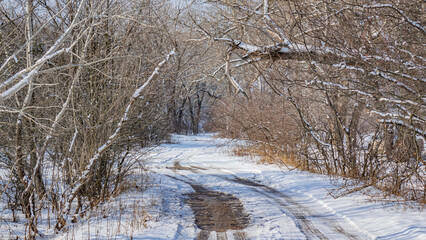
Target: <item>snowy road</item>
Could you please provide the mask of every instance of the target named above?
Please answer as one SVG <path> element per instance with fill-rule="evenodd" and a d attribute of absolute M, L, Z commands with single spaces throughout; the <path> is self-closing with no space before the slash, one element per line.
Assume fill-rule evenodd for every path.
<path fill-rule="evenodd" d="M 336 200 L 327 195 L 327 189 L 333 188 L 325 177 L 308 173 L 284 170 L 272 165 L 268 166 L 254 164 L 254 159 L 229 156 L 229 146 L 223 145 L 226 140 L 212 139 L 210 134 L 199 136 L 175 136 L 176 144 L 164 144 L 149 155 L 150 169 L 159 182 L 158 186 L 150 190 L 154 194 L 160 196 L 158 222 L 152 224 L 150 229 L 139 235 L 141 239 L 342 239 L 426 239 L 425 219 L 421 212 L 399 210 L 394 207 L 390 210 L 379 204 L 364 202 L 363 196 L 358 195 Z"/>

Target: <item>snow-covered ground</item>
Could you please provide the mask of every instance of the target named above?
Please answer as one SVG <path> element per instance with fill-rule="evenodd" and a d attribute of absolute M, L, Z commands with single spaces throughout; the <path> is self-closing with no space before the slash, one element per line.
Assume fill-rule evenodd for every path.
<path fill-rule="evenodd" d="M 232 145 L 229 140 L 213 138 L 212 133 L 196 136 L 174 136 L 172 140 L 173 144 L 164 144 L 151 151 L 146 157 L 150 174 L 154 181 L 153 187 L 144 192 L 127 193 L 100 207 L 97 214 L 71 227 L 67 233 L 56 235 L 52 233 L 45 236 L 50 239 L 208 239 L 364 239 L 426 239 L 426 214 L 417 208 L 407 208 L 402 205 L 368 201 L 368 197 L 358 193 L 335 199 L 328 194 L 335 187 L 326 176 L 281 168 L 274 165 L 259 165 L 254 158 L 232 156 Z M 201 230 L 196 224 L 195 216 L 188 201 L 189 195 L 200 189 L 235 197 L 243 204 L 245 216 L 249 216 L 248 225 L 243 229 L 231 228 L 227 231 Z M 1 221 L 0 234 L 6 233 L 6 225 Z M 150 212 L 149 217 L 144 213 L 145 209 Z M 14 227 L 8 223 L 9 230 Z M 211 197 L 201 197 L 209 200 Z M 4 216 L 4 210 L 0 215 Z"/>
<path fill-rule="evenodd" d="M 232 194 L 242 202 L 251 219 L 249 226 L 244 231 L 248 239 L 304 239 L 308 238 L 349 239 L 426 239 L 426 214 L 418 209 L 408 209 L 395 205 L 372 202 L 365 196 L 358 193 L 336 199 L 327 194 L 337 186 L 331 184 L 328 177 L 310 173 L 285 169 L 272 165 L 258 165 L 253 158 L 232 156 L 230 147 L 225 139 L 214 139 L 211 134 L 196 136 L 175 136 L 174 140 L 178 144 L 164 144 L 151 153 L 149 163 L 154 176 L 162 183 L 149 191 L 163 196 L 161 206 L 163 212 L 158 222 L 149 223 L 150 229 L 145 230 L 137 237 L 144 238 L 173 239 L 193 239 L 200 231 L 195 224 L 191 208 L 184 203 L 183 194 L 194 191 L 188 183 L 188 181 L 202 185 L 211 190 Z M 230 240 L 233 236 L 231 230 L 227 235 Z M 185 181 L 177 181 L 173 178 L 181 179 Z M 181 168 L 176 169 L 177 162 Z M 214 237 L 214 232 L 209 237 Z"/>

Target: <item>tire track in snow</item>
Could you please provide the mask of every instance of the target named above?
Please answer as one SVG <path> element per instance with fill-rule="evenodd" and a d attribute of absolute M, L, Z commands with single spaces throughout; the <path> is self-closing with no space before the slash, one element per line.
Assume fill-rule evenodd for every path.
<path fill-rule="evenodd" d="M 194 164 L 182 166 L 180 162 L 194 157 L 193 151 L 185 152 L 187 153 L 182 152 L 169 159 L 169 161 L 174 158 L 173 167 L 166 167 L 172 170 L 177 174 L 191 181 L 190 179 L 183 174 L 179 173 L 179 171 L 190 171 L 196 174 L 204 175 L 202 171 L 208 171 L 213 169 L 221 172 L 225 172 L 233 177 L 228 177 L 221 175 L 209 174 L 207 175 L 218 177 L 226 181 L 231 182 L 250 187 L 255 192 L 273 201 L 283 214 L 291 218 L 298 229 L 307 239 L 329 239 L 323 232 L 322 233 L 314 223 L 318 221 L 320 225 L 325 227 L 335 233 L 344 238 L 351 239 L 361 239 L 355 234 L 353 234 L 345 230 L 339 222 L 324 215 L 312 214 L 309 208 L 305 207 L 292 197 L 276 190 L 268 186 L 245 179 L 237 176 L 233 173 L 224 169 L 216 168 L 209 166 L 204 167 L 196 166 L 198 162 L 192 161 Z M 219 239 L 227 239 L 226 232 L 224 235 L 220 232 L 203 230 L 198 234 L 197 239 L 208 239 L 212 235 L 216 236 Z M 234 239 L 247 239 L 245 232 L 236 232 L 232 235 Z"/>
<path fill-rule="evenodd" d="M 321 231 L 317 229 L 313 223 L 309 220 L 304 212 L 300 210 L 298 204 L 294 202 L 288 201 L 289 197 L 268 187 L 248 180 L 236 177 L 235 179 L 225 177 L 221 176 L 217 176 L 225 180 L 252 187 L 254 191 L 272 200 L 280 206 L 280 210 L 286 215 L 290 217 L 294 222 L 296 226 L 302 234 L 304 234 L 307 239 L 312 239 L 316 238 L 323 239 L 328 239 Z M 284 198 L 286 202 L 275 196 L 274 195 Z"/>
<path fill-rule="evenodd" d="M 312 239 L 313 235 L 321 239 L 329 239 L 325 235 L 320 232 L 304 215 L 299 213 L 295 213 L 295 209 L 290 209 L 288 204 L 286 204 L 281 200 L 275 197 L 270 196 L 269 194 L 264 194 L 266 193 L 258 190 L 259 189 L 254 189 L 254 191 L 271 199 L 276 203 L 285 209 L 289 209 L 290 212 L 286 211 L 281 208 L 279 209 L 286 215 L 291 216 L 296 226 L 302 234 L 304 234 L 307 239 Z M 247 185 L 251 187 L 257 187 L 255 188 L 263 187 L 267 187 L 247 180 L 245 181 L 242 179 L 235 176 L 234 175 L 235 179 L 223 177 L 224 176 L 215 175 L 215 176 L 223 179 L 229 181 L 235 182 L 239 184 Z M 176 160 L 173 165 L 173 170 L 185 170 L 190 171 L 194 173 L 200 173 L 199 169 L 200 170 L 207 170 L 206 168 L 191 166 L 187 167 L 180 164 L 181 160 Z M 219 240 L 219 234 L 218 237 Z"/>
<path fill-rule="evenodd" d="M 258 190 L 257 188 L 262 187 L 267 187 L 262 185 L 240 178 L 234 175 L 235 179 L 229 178 L 223 176 L 217 175 L 213 175 L 227 181 L 235 182 L 239 184 L 247 185 L 251 187 L 256 187 L 256 189 L 252 189 L 256 192 L 267 197 L 272 200 L 277 204 L 281 206 L 279 209 L 286 215 L 292 218 L 296 226 L 303 235 L 305 235 L 306 239 L 312 239 L 313 237 L 317 237 L 320 239 L 329 239 L 321 232 L 302 214 L 296 214 L 294 209 L 290 212 L 285 210 L 289 209 L 289 205 L 277 198 Z M 172 169 L 177 173 L 178 170 L 183 170 L 190 171 L 194 173 L 201 174 L 199 170 L 208 170 L 207 168 L 199 167 L 191 165 L 189 167 L 180 165 L 181 160 L 176 160 L 173 164 Z M 179 174 L 184 177 L 187 178 L 185 175 Z M 217 235 L 217 239 L 219 239 L 219 235 Z M 196 238 L 199 239 L 204 239 L 202 238 Z"/>
<path fill-rule="evenodd" d="M 312 218 L 320 220 L 325 224 L 333 231 L 339 233 L 348 239 L 355 240 L 360 239 L 355 235 L 345 230 L 337 221 L 321 215 L 313 215 L 308 209 L 297 202 L 294 198 L 265 185 L 251 181 L 247 179 L 241 178 L 230 172 L 222 169 L 211 167 L 211 169 L 215 169 L 219 171 L 224 172 L 233 176 L 233 178 L 226 177 L 222 175 L 211 175 L 222 179 L 251 187 L 256 192 L 270 199 L 280 206 L 280 210 L 286 215 L 292 218 L 296 226 L 302 234 L 304 234 L 307 239 L 319 238 L 320 239 L 329 239 L 326 235 L 321 232 L 309 218 Z M 183 166 L 179 163 L 183 160 L 176 160 L 174 164 L 175 170 L 187 170 L 199 174 L 204 170 L 210 170 L 207 168 L 191 165 L 189 167 Z"/>
<path fill-rule="evenodd" d="M 316 237 L 320 239 L 328 239 L 314 224 L 309 218 L 315 218 L 322 221 L 324 223 L 332 230 L 339 233 L 349 239 L 353 239 L 354 240 L 359 239 L 357 236 L 347 231 L 335 220 L 333 220 L 325 216 L 311 214 L 309 210 L 305 207 L 298 203 L 294 198 L 276 190 L 268 186 L 258 183 L 233 175 L 234 178 L 231 178 L 219 175 L 215 175 L 215 176 L 225 180 L 252 187 L 254 191 L 272 200 L 282 207 L 281 209 L 283 213 L 291 217 L 294 221 L 296 225 L 299 229 L 307 238 L 307 239 L 311 239 Z"/>
<path fill-rule="evenodd" d="M 247 227 L 250 221 L 250 217 L 245 211 L 244 207 L 239 199 L 230 194 L 209 190 L 194 181 L 188 177 L 177 172 L 177 170 L 189 170 L 186 168 L 182 168 L 178 162 L 175 162 L 173 170 L 181 176 L 179 177 L 165 174 L 166 176 L 175 180 L 183 182 L 191 186 L 195 192 L 187 194 L 184 194 L 190 197 L 185 201 L 192 207 L 195 217 L 195 224 L 202 230 L 196 237 L 197 240 L 206 240 L 210 238 L 211 233 L 215 233 L 217 240 L 228 240 L 228 230 L 241 230 Z M 247 240 L 245 232 L 238 231 L 233 234 L 235 240 Z"/>

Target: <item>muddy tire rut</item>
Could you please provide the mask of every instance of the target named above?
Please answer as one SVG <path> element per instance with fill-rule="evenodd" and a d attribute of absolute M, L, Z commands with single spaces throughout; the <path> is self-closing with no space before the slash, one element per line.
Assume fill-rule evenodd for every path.
<path fill-rule="evenodd" d="M 217 232 L 217 239 L 227 239 L 226 232 L 230 230 L 241 230 L 247 227 L 250 221 L 250 216 L 246 213 L 241 201 L 232 195 L 220 192 L 207 190 L 207 189 L 199 185 L 190 185 L 196 191 L 186 195 L 188 196 L 186 203 L 190 205 L 195 215 L 195 224 L 203 231 L 198 235 L 197 239 L 208 239 L 210 232 Z M 243 234 L 239 233 L 239 237 Z"/>
<path fill-rule="evenodd" d="M 199 185 L 191 185 L 196 192 L 188 194 L 188 198 L 186 201 L 191 207 L 195 214 L 196 222 L 197 226 L 201 229 L 204 230 L 220 232 L 225 232 L 228 230 L 240 230 L 246 228 L 249 222 L 249 215 L 245 213 L 244 207 L 240 201 L 232 195 L 208 190 Z"/>
<path fill-rule="evenodd" d="M 224 240 L 228 239 L 228 235 L 232 230 L 233 239 L 242 240 L 248 239 L 246 235 L 242 230 L 248 226 L 250 222 L 250 216 L 247 214 L 241 201 L 233 195 L 221 192 L 209 190 L 201 185 L 195 183 L 186 176 L 179 174 L 181 176 L 186 179 L 182 179 L 172 176 L 168 176 L 170 177 L 188 184 L 193 188 L 195 192 L 186 194 L 187 198 L 185 201 L 192 209 L 195 217 L 195 223 L 201 230 L 196 239 L 201 240 L 209 239 L 212 232 L 215 232 L 217 240 Z M 179 170 L 188 170 L 194 172 L 199 172 L 196 170 L 207 170 L 203 168 L 192 167 L 182 167 L 178 161 L 176 161 L 172 169 L 176 172 Z"/>

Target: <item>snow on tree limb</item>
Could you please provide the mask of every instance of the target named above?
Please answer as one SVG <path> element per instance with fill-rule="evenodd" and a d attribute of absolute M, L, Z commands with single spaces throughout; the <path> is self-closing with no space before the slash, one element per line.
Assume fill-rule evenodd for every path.
<path fill-rule="evenodd" d="M 377 96 L 360 89 L 354 88 L 349 88 L 340 84 L 323 81 L 319 81 L 325 85 L 330 85 L 340 89 L 360 94 L 376 102 L 383 102 L 392 105 L 402 106 L 406 105 L 417 108 L 424 109 L 424 105 L 425 99 L 420 97 L 420 92 L 414 89 L 395 77 L 420 82 L 424 80 L 409 75 L 396 70 L 381 69 L 370 63 L 377 61 L 384 62 L 390 66 L 396 67 L 402 64 L 406 65 L 397 60 L 382 57 L 377 59 L 378 56 L 373 57 L 360 55 L 355 56 L 351 56 L 334 49 L 323 47 L 318 47 L 284 42 L 265 46 L 255 46 L 242 41 L 223 37 L 221 38 L 213 38 L 214 41 L 223 42 L 227 43 L 232 49 L 241 50 L 245 52 L 241 59 L 250 61 L 273 60 L 291 60 L 310 63 L 315 65 L 324 64 L 338 68 L 358 71 L 365 75 L 366 74 L 373 76 L 379 77 L 392 84 L 403 89 L 416 99 L 382 96 Z M 394 123 L 411 129 L 424 136 L 424 131 L 407 122 L 392 118 L 380 120 L 383 123 Z M 311 127 L 301 115 L 305 127 L 321 145 L 329 146 L 323 142 L 314 134 L 314 132 Z M 240 92 L 240 87 L 229 73 L 229 69 L 227 69 L 226 74 L 233 86 Z M 229 59 L 226 67 L 229 68 Z"/>
<path fill-rule="evenodd" d="M 419 23 L 414 21 L 407 16 L 403 11 L 392 4 L 375 4 L 373 5 L 363 5 L 362 8 L 388 8 L 392 9 L 397 12 L 410 24 L 423 32 L 424 35 L 426 32 L 426 31 Z"/>
<path fill-rule="evenodd" d="M 264 10 L 263 15 L 264 13 L 264 17 L 267 21 L 266 22 L 270 24 L 273 29 L 274 30 L 278 32 L 278 35 L 282 42 L 283 40 L 284 44 L 289 45 L 290 43 L 290 42 L 286 36 L 286 35 L 283 30 L 279 27 L 277 25 L 274 20 L 270 17 L 269 6 L 269 2 L 268 0 L 264 0 Z"/>
<path fill-rule="evenodd" d="M 426 131 L 424 131 L 421 129 L 408 124 L 405 122 L 400 120 L 394 119 L 379 119 L 379 122 L 387 124 L 392 124 L 399 125 L 405 127 L 414 131 L 418 134 L 422 136 L 424 138 L 426 138 Z"/>
<path fill-rule="evenodd" d="M 293 43 L 289 44 L 282 42 L 271 45 L 263 46 L 257 46 L 249 44 L 239 40 L 235 40 L 228 38 L 213 38 L 214 41 L 225 42 L 235 49 L 239 49 L 244 51 L 247 53 L 241 58 L 246 59 L 252 59 L 256 58 L 260 60 L 289 60 L 306 61 L 308 62 L 315 61 L 319 63 L 330 64 L 330 65 L 343 62 L 347 65 L 360 67 L 366 65 L 363 61 L 339 52 L 333 49 L 324 47 L 318 47 Z"/>
<path fill-rule="evenodd" d="M 70 87 L 68 90 L 67 98 L 63 104 L 61 109 L 55 117 L 55 118 L 48 133 L 45 138 L 37 159 L 31 179 L 28 181 L 27 186 L 23 193 L 29 192 L 33 182 L 36 174 L 39 170 L 44 160 L 45 155 L 48 145 L 49 141 L 52 137 L 56 128 L 66 112 L 71 101 L 74 90 L 76 85 L 80 78 L 82 71 L 83 67 L 81 64 L 77 69 L 77 70 L 74 76 Z M 86 56 L 88 47 L 91 40 L 87 39 L 85 43 L 83 53 L 80 59 L 84 60 Z M 89 31 L 90 32 L 94 29 L 91 27 Z M 88 36 L 90 38 L 91 34 L 89 32 Z"/>
<path fill-rule="evenodd" d="M 325 20 L 327 20 L 332 17 L 337 15 L 345 11 L 357 9 L 357 10 L 365 12 L 367 8 L 368 9 L 373 9 L 388 8 L 393 10 L 402 16 L 404 20 L 414 27 L 421 31 L 425 35 L 426 31 L 423 26 L 420 25 L 419 22 L 414 21 L 407 16 L 401 9 L 392 4 L 374 4 L 372 5 L 352 6 L 346 6 L 338 10 L 332 14 L 326 17 Z"/>
<path fill-rule="evenodd" d="M 7 99 L 27 85 L 31 80 L 33 78 L 38 75 L 38 72 L 43 65 L 50 59 L 65 52 L 69 51 L 76 42 L 76 41 L 69 47 L 58 50 L 61 44 L 67 39 L 74 28 L 79 25 L 77 21 L 80 17 L 86 0 L 82 0 L 71 24 L 65 31 L 56 41 L 44 55 L 30 68 L 22 70 L 4 82 L 0 85 L 0 89 L 5 87 L 12 82 L 17 79 L 23 77 L 20 81 L 6 90 L 0 93 L 0 103 Z"/>
<path fill-rule="evenodd" d="M 389 73 L 403 78 L 407 78 L 416 81 L 422 81 L 406 74 L 402 74 L 397 71 L 393 74 L 393 72 L 373 67 L 366 57 L 361 56 L 357 57 L 353 57 L 330 48 L 322 47 L 315 47 L 306 45 L 279 43 L 262 47 L 249 44 L 239 40 L 235 40 L 227 38 L 212 38 L 215 41 L 228 43 L 233 49 L 239 49 L 246 52 L 242 59 L 253 61 L 270 60 L 291 60 L 307 62 L 317 65 L 318 63 L 325 64 L 339 68 L 343 68 L 351 70 L 356 70 L 370 75 L 379 77 L 393 83 L 396 86 L 403 88 L 411 94 L 418 95 L 419 93 L 414 90 L 409 86 L 391 76 Z M 396 104 L 408 104 L 419 107 L 423 107 L 424 99 L 420 98 L 421 103 L 416 102 L 409 99 L 400 100 L 398 99 L 390 99 L 386 97 L 380 97 L 378 101 L 395 103 Z M 382 59 L 387 63 L 396 65 L 395 60 L 389 59 Z M 230 78 L 231 82 L 238 90 L 239 86 L 235 86 L 232 78 Z M 370 95 L 363 92 L 362 95 Z M 352 91 L 360 91 L 355 89 Z"/>
<path fill-rule="evenodd" d="M 12 59 L 16 62 L 14 63 L 18 63 L 17 55 L 23 50 L 27 47 L 28 42 L 32 41 L 35 37 L 41 33 L 48 24 L 49 23 L 56 17 L 58 16 L 66 10 L 72 2 L 73 1 L 69 1 L 61 10 L 52 16 L 38 29 L 36 33 L 33 34 L 27 42 L 23 45 L 14 53 L 6 59 L 0 67 L 0 72 L 4 70 L 8 64 Z"/>
<path fill-rule="evenodd" d="M 245 51 L 245 55 L 242 56 L 242 59 L 254 61 L 269 60 L 291 60 L 317 63 L 346 68 L 347 69 L 353 69 L 370 73 L 386 79 L 390 81 L 397 82 L 385 72 L 385 70 L 372 67 L 371 62 L 379 60 L 387 63 L 392 66 L 403 64 L 396 60 L 388 58 L 377 59 L 379 56 L 363 56 L 362 54 L 358 56 L 351 56 L 340 51 L 327 47 L 320 47 L 301 44 L 281 42 L 272 45 L 260 46 L 249 44 L 240 40 L 236 40 L 228 38 L 212 38 L 212 40 L 229 44 L 231 48 Z M 420 81 L 424 81 L 424 79 L 418 79 L 409 75 L 396 72 L 394 75 L 399 75 L 402 77 Z M 397 84 L 409 91 L 414 91 L 407 86 L 400 83 Z"/>
<path fill-rule="evenodd" d="M 295 108 L 297 111 L 303 126 L 306 131 L 314 138 L 316 142 L 326 147 L 330 148 L 332 147 L 330 144 L 323 141 L 320 138 L 316 133 L 314 129 L 311 124 L 307 121 L 302 112 L 302 110 L 298 105 L 292 95 L 290 88 L 287 88 L 286 90 L 287 94 L 286 98 L 288 99 Z"/>
<path fill-rule="evenodd" d="M 248 97 L 248 95 L 246 93 L 238 83 L 232 76 L 230 73 L 230 66 L 229 68 L 230 60 L 229 62 L 230 56 L 230 52 L 227 56 L 225 67 L 225 74 L 228 79 L 230 82 L 234 87 L 237 91 L 237 92 L 241 92 L 247 99 Z"/>
<path fill-rule="evenodd" d="M 164 60 L 159 63 L 145 83 L 135 91 L 131 97 L 129 102 L 113 134 L 110 135 L 105 143 L 97 149 L 93 156 L 89 160 L 87 165 L 81 175 L 76 184 L 72 189 L 66 201 L 65 206 L 62 212 L 62 222 L 58 222 L 58 224 L 56 227 L 59 231 L 67 222 L 67 215 L 70 210 L 72 202 L 76 196 L 78 192 L 84 185 L 90 176 L 90 171 L 95 162 L 96 162 L 106 149 L 112 145 L 115 141 L 125 121 L 127 121 L 130 110 L 133 105 L 141 95 L 142 91 L 153 81 L 158 77 L 159 71 L 162 67 L 175 53 L 175 49 L 173 49 L 166 57 Z"/>

